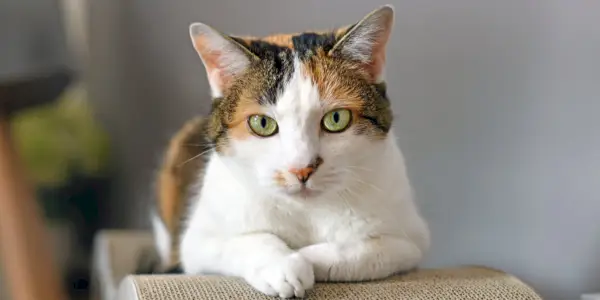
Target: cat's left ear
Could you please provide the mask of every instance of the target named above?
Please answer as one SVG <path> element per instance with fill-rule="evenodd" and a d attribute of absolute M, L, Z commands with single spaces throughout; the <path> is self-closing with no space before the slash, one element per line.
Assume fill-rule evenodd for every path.
<path fill-rule="evenodd" d="M 230 37 L 219 32 L 206 24 L 200 23 L 195 23 L 190 26 L 190 34 L 194 47 L 205 66 L 213 97 L 215 98 L 222 97 L 225 91 L 230 88 L 235 78 L 246 71 L 253 60 L 258 58 L 244 47 Z"/>
<path fill-rule="evenodd" d="M 394 9 L 392 5 L 385 5 L 372 12 L 366 16 L 359 22 L 353 26 L 344 34 L 330 51 L 328 55 L 340 55 L 345 58 L 353 60 L 363 64 L 374 83 L 378 83 L 384 81 L 384 71 L 386 56 L 386 47 L 392 31 L 394 20 Z"/>

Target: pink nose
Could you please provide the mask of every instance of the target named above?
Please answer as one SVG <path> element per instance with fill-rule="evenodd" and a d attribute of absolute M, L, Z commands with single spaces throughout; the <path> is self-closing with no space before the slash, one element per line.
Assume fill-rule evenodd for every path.
<path fill-rule="evenodd" d="M 303 168 L 299 169 L 293 168 L 289 169 L 289 172 L 293 174 L 297 177 L 300 182 L 305 183 L 314 172 L 315 170 L 316 169 L 311 166 L 310 166 Z"/>
<path fill-rule="evenodd" d="M 296 175 L 296 176 L 300 182 L 305 183 L 307 182 L 311 175 L 315 173 L 318 167 L 323 163 L 323 159 L 321 157 L 317 157 L 312 163 L 307 166 L 303 168 L 290 168 L 288 171 L 292 174 Z"/>

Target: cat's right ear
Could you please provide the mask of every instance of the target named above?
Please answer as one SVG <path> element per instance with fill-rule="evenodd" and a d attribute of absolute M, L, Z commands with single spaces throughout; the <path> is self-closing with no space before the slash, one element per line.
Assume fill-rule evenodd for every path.
<path fill-rule="evenodd" d="M 215 98 L 223 96 L 224 91 L 230 87 L 235 77 L 247 70 L 252 60 L 257 58 L 244 47 L 229 37 L 202 23 L 195 23 L 190 26 L 190 35 L 195 49 L 199 55 L 206 69 L 208 80 L 210 84 L 212 95 Z"/>

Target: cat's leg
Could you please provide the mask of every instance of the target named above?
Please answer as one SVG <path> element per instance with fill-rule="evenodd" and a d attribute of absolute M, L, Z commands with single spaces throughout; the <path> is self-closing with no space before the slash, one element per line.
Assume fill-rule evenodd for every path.
<path fill-rule="evenodd" d="M 181 247 L 181 261 L 185 273 L 190 274 L 216 273 L 225 275 L 242 277 L 256 289 L 268 295 L 286 298 L 295 297 L 303 297 L 306 290 L 312 288 L 314 281 L 314 271 L 311 263 L 298 253 L 292 250 L 277 236 L 267 233 L 248 234 L 227 238 L 201 236 L 188 232 L 184 237 Z"/>
<path fill-rule="evenodd" d="M 388 236 L 382 236 L 346 243 L 324 243 L 311 245 L 298 250 L 302 255 L 312 263 L 315 271 L 315 277 L 317 281 L 354 281 L 380 279 L 401 271 L 406 271 L 416 267 L 423 257 L 423 251 L 414 243 L 407 239 Z"/>

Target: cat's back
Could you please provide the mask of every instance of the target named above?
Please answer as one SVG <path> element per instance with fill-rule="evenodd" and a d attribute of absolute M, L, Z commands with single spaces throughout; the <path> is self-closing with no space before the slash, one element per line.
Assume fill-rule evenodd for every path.
<path fill-rule="evenodd" d="M 186 122 L 176 134 L 171 138 L 158 173 L 156 185 L 155 212 L 153 223 L 157 243 L 161 253 L 164 265 L 176 264 L 178 260 L 178 252 L 169 248 L 177 248 L 179 235 L 183 229 L 182 223 L 186 216 L 191 201 L 195 198 L 190 193 L 199 188 L 196 184 L 201 184 L 203 172 L 206 167 L 206 155 L 213 148 L 205 140 L 205 129 L 208 123 L 208 117 L 196 117 Z"/>

